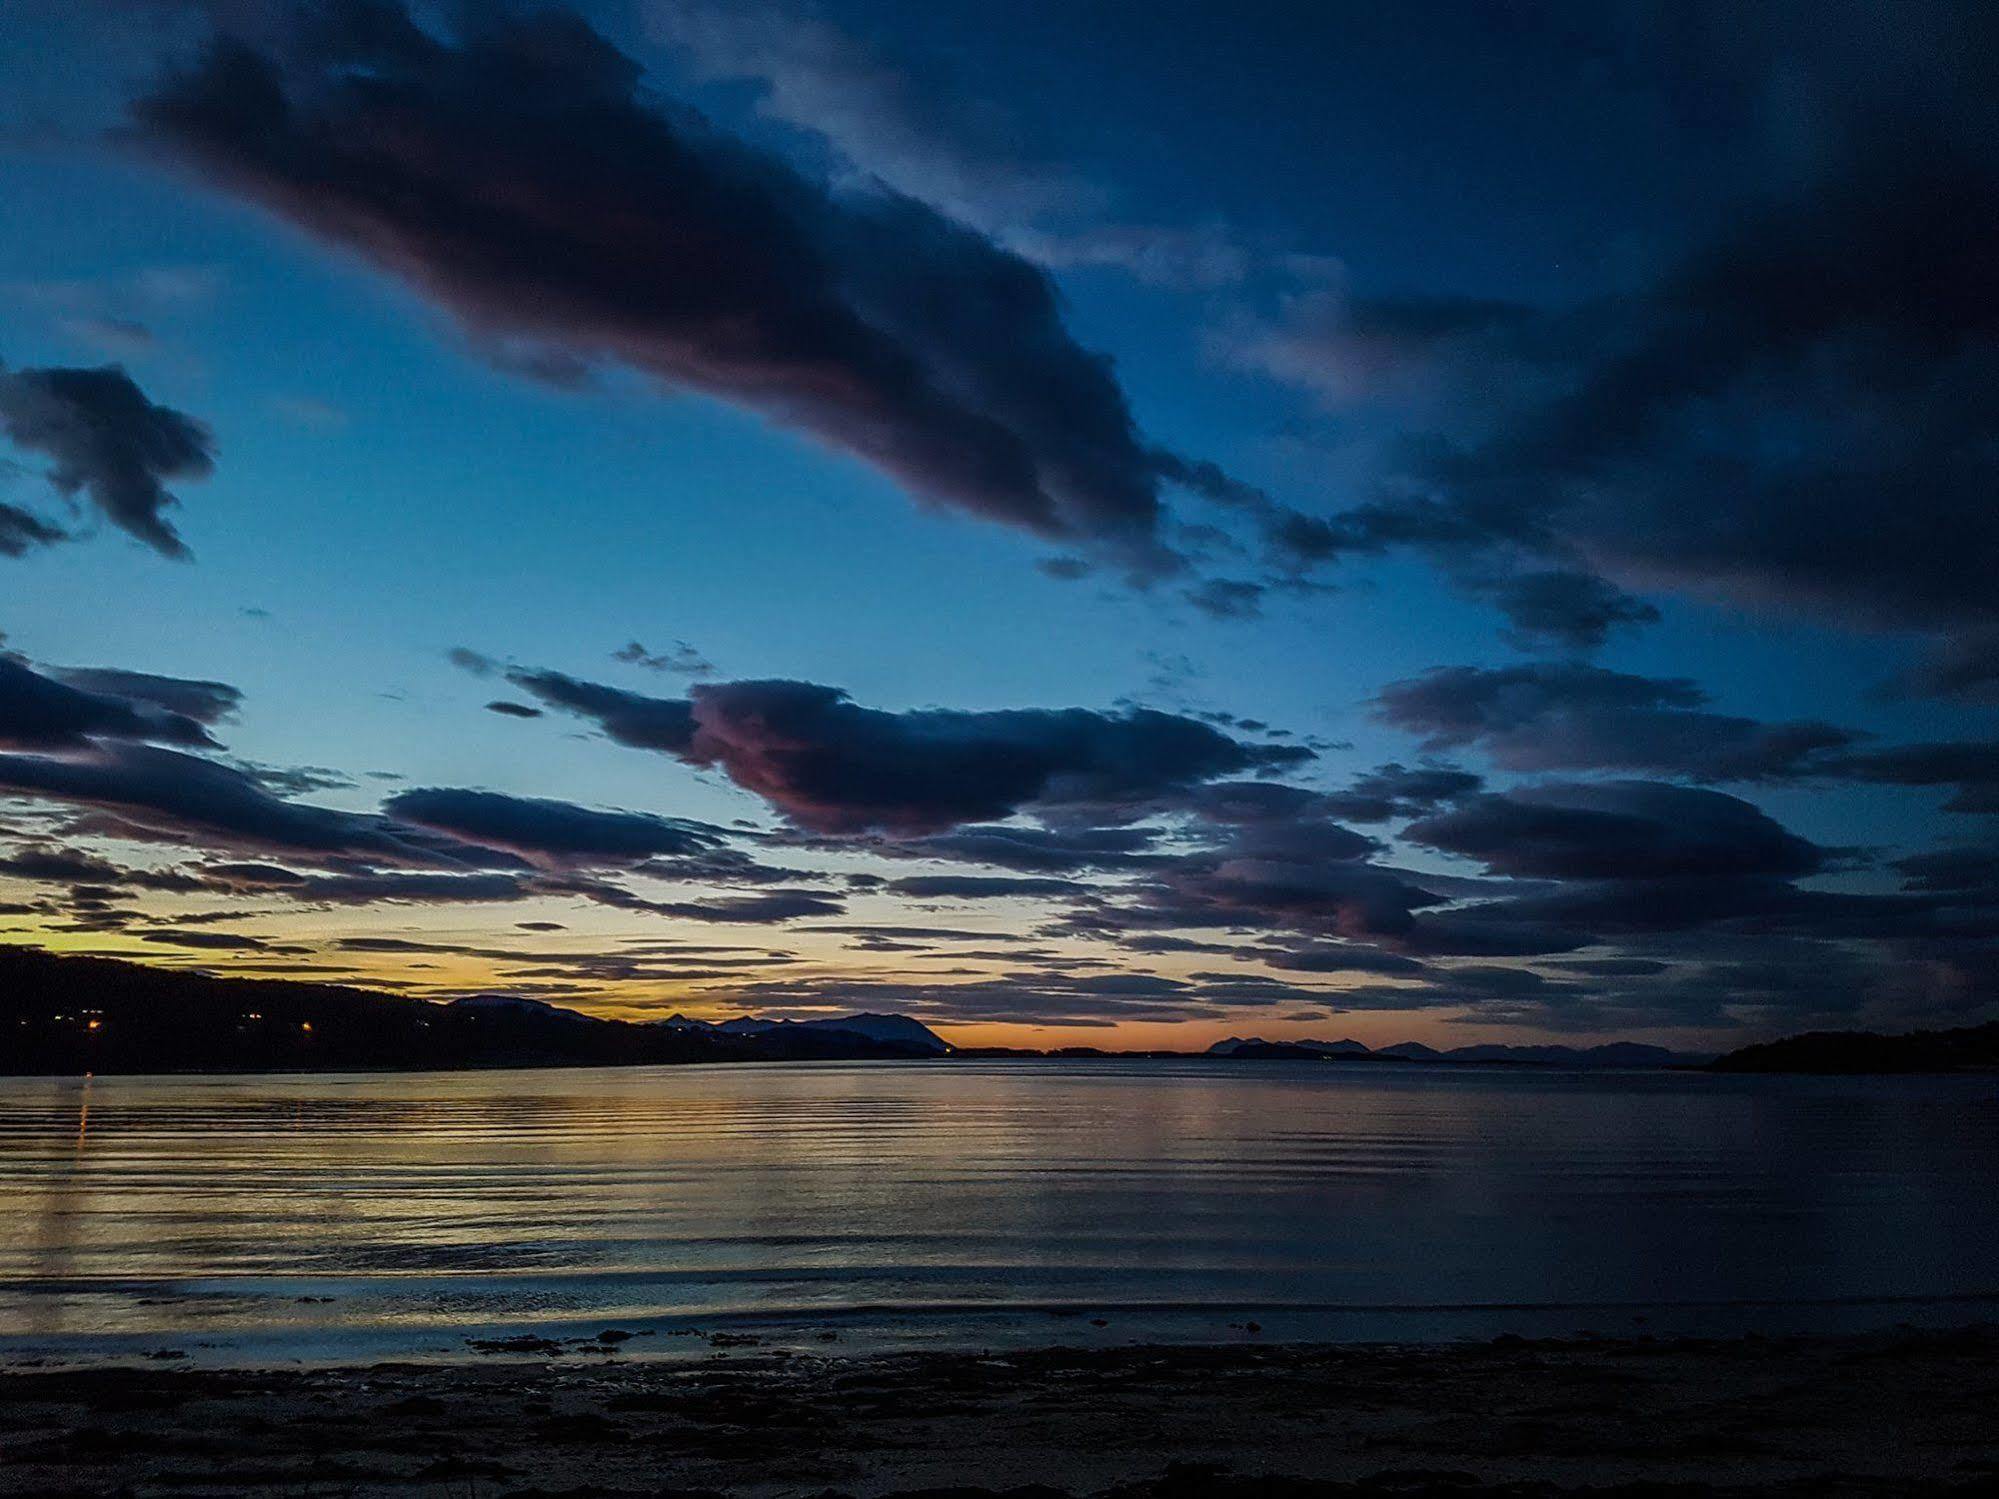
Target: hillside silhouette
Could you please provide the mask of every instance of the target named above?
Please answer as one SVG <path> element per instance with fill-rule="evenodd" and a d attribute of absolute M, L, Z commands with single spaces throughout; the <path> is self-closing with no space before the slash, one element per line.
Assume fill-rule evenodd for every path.
<path fill-rule="evenodd" d="M 0 1073 L 48 1074 L 210 1071 L 405 1069 L 924 1057 L 948 1053 L 948 1045 L 911 1019 L 884 1029 L 881 1017 L 855 1017 L 858 1031 L 839 1030 L 837 1020 L 738 1028 L 685 1022 L 656 1024 L 602 1019 L 530 999 L 484 994 L 442 1003 L 339 985 L 217 977 L 158 969 L 116 960 L 54 955 L 37 949 L 5 947 L 0 959 Z"/>
<path fill-rule="evenodd" d="M 1716 1071 L 1746 1073 L 1779 1072 L 1837 1074 L 1941 1072 L 1999 1069 L 1999 1021 L 1974 1027 L 1889 1034 L 1869 1032 L 1813 1032 L 1741 1048 L 1717 1059 L 1709 1065 Z"/>

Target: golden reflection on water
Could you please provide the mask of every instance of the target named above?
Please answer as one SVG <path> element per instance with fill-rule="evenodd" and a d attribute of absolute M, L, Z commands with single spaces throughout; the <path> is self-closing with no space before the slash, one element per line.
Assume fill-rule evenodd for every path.
<path fill-rule="evenodd" d="M 310 1304 L 317 1318 L 464 1317 L 489 1304 L 691 1315 L 768 1306 L 1205 1302 L 1384 1304 L 1943 1294 L 1999 1289 L 1986 1246 L 1999 1240 L 1999 1118 L 1992 1088 L 1429 1069 L 1282 1065 L 935 1063 L 357 1075 L 0 1081 L 0 1205 L 0 1308 L 0 1335 L 165 1325 L 188 1297 L 220 1317 Z"/>
<path fill-rule="evenodd" d="M 95 1078 L 87 1074 L 80 1079 L 62 1081 L 50 1085 L 59 1090 L 51 1105 L 52 1122 L 69 1108 L 61 1099 L 61 1091 L 74 1091 L 74 1132 L 66 1137 L 70 1144 L 66 1153 L 53 1154 L 40 1189 L 29 1194 L 32 1205 L 20 1216 L 33 1223 L 27 1246 L 27 1275 L 51 1284 L 73 1279 L 78 1269 L 78 1247 L 68 1224 L 89 1216 L 93 1212 L 88 1184 L 87 1148 L 90 1140 L 90 1110 Z M 28 1302 L 29 1330 L 42 1335 L 58 1330 L 65 1319 L 61 1305 Z M 9 1199 L 17 1188 L 11 1172 L 4 1180 Z"/>

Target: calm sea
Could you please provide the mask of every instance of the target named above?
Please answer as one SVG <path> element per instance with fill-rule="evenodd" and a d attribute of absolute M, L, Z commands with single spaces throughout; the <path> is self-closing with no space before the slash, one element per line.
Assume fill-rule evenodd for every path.
<path fill-rule="evenodd" d="M 648 1332 L 628 1352 L 705 1353 L 717 1331 L 812 1349 L 1215 1338 L 1441 1338 L 1520 1333 L 1773 1330 L 1999 1318 L 1999 1081 L 1988 1077 L 1847 1080 L 1321 1064 L 1074 1061 L 778 1065 L 375 1075 L 0 1080 L 0 1358 L 99 1359 L 175 1349 L 209 1363 L 464 1355 L 467 1337 Z"/>

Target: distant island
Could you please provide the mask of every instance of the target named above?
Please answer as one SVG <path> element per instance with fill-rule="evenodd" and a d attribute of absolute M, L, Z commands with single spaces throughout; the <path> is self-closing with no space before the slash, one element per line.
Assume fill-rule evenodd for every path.
<path fill-rule="evenodd" d="M 1086 1046 L 1050 1048 L 957 1047 L 909 1015 L 861 1014 L 801 1020 L 741 1016 L 717 1023 L 676 1014 L 655 1022 L 603 1019 L 527 997 L 483 993 L 441 1002 L 345 985 L 211 976 L 112 959 L 59 955 L 26 946 L 0 946 L 0 1075 L 68 1075 L 92 1073 L 401 1070 L 783 1061 L 1050 1058 L 1201 1058 L 1227 1062 L 1295 1061 L 1628 1069 L 1697 1068 L 1718 1072 L 1901 1073 L 1999 1068 L 1999 1025 L 1883 1036 L 1864 1032 L 1813 1033 L 1745 1047 L 1718 1058 L 1625 1041 L 1596 1046 L 1476 1044 L 1442 1050 L 1412 1041 L 1374 1049 L 1353 1039 L 1284 1041 L 1231 1037 L 1201 1051 L 1115 1051 Z"/>
<path fill-rule="evenodd" d="M 1638 1043 L 1620 1042 L 1584 1048 L 1555 1045 L 1470 1045 L 1441 1051 L 1413 1041 L 1374 1049 L 1354 1039 L 1271 1042 L 1260 1038 L 1229 1038 L 1209 1048 L 1208 1055 L 1237 1060 L 1322 1060 L 1362 1062 L 1432 1062 L 1533 1065 L 1613 1069 L 1695 1068 L 1722 1073 L 1881 1074 L 1999 1070 L 1999 1021 L 1975 1027 L 1890 1034 L 1867 1032 L 1815 1032 L 1746 1046 L 1720 1056 L 1680 1052 Z"/>
<path fill-rule="evenodd" d="M 1476 1044 L 1442 1050 L 1412 1041 L 1374 1049 L 1356 1040 L 1271 1042 L 1260 1038 L 1228 1038 L 1209 1047 L 1205 1055 L 1235 1060 L 1320 1060 L 1378 1062 L 1468 1063 L 1566 1066 L 1596 1068 L 1652 1068 L 1700 1066 L 1710 1060 L 1712 1053 L 1683 1053 L 1640 1043 L 1621 1042 L 1582 1048 L 1556 1044 L 1538 1045 Z"/>

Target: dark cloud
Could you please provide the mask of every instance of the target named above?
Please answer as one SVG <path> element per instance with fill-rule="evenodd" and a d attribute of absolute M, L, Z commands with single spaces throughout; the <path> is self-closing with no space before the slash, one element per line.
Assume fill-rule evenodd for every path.
<path fill-rule="evenodd" d="M 1857 1010 L 1890 999 L 1898 982 L 1897 967 L 1905 979 L 1919 968 L 1823 943 L 1794 946 L 1765 943 L 1763 956 L 1732 957 L 1724 950 L 1705 960 L 1683 961 L 1655 974 L 1603 983 L 1593 1003 L 1564 1018 L 1524 1006 L 1512 1018 L 1521 1024 L 1576 1028 L 1691 1026 L 1722 1029 L 1747 1021 L 1761 1028 L 1853 1027 Z M 1917 983 L 1926 988 L 1927 975 Z"/>
<path fill-rule="evenodd" d="M 95 739 L 146 740 L 178 745 L 212 747 L 216 743 L 203 724 L 219 716 L 235 702 L 235 690 L 220 684 L 184 682 L 139 674 L 85 670 L 37 672 L 19 658 L 0 652 L 0 747 L 19 749 L 74 749 Z M 187 705 L 207 710 L 190 715 Z M 127 690 L 111 690 L 114 681 Z"/>
<path fill-rule="evenodd" d="M 1636 958 L 1607 958 L 1603 959 L 1566 959 L 1552 965 L 1566 971 L 1602 978 L 1648 977 L 1669 971 L 1670 965 L 1654 959 Z"/>
<path fill-rule="evenodd" d="M 1503 768 L 1519 771 L 1600 770 L 1645 771 L 1703 781 L 1811 780 L 1954 788 L 1944 810 L 1968 813 L 1999 812 L 1999 742 L 1974 740 L 1859 749 L 1859 733 L 1818 721 L 1771 723 L 1708 711 L 1705 694 L 1685 679 L 1642 677 L 1569 661 L 1502 668 L 1444 667 L 1384 687 L 1375 701 L 1378 718 L 1421 739 L 1426 751 L 1479 747 Z"/>
<path fill-rule="evenodd" d="M 940 941 L 1023 942 L 1026 938 L 1006 932 L 984 932 L 961 928 L 883 924 L 823 924 L 800 929 L 812 932 L 827 932 L 856 937 L 923 943 Z"/>
<path fill-rule="evenodd" d="M 1224 340 L 1237 361 L 1303 387 L 1326 405 L 1401 417 L 1368 501 L 1328 521 L 1321 534 L 1331 555 L 1417 547 L 1478 592 L 1494 593 L 1493 580 L 1554 570 L 1630 588 L 1808 610 L 1839 623 L 1954 629 L 1993 623 L 1999 604 L 1988 584 L 1999 533 L 1991 508 L 1999 411 L 1989 398 L 1999 346 L 1999 239 L 1987 230 L 1999 206 L 1999 109 L 1986 62 L 1999 38 L 1991 6 L 1944 0 L 1885 15 L 1870 5 L 1617 7 L 1547 10 L 1522 23 L 1537 50 L 1572 51 L 1579 71 L 1613 70 L 1632 96 L 1648 95 L 1705 136 L 1721 118 L 1736 160 L 1717 159 L 1713 185 L 1752 184 L 1755 198 L 1668 220 L 1699 225 L 1691 242 L 1633 240 L 1621 248 L 1625 286 L 1550 309 L 1449 293 L 1374 298 L 1331 277 L 1288 299 L 1276 316 L 1237 326 Z"/>
<path fill-rule="evenodd" d="M 1698 946 L 1715 933 L 1812 938 L 1829 944 L 1916 938 L 1991 936 L 1993 922 L 1983 919 L 1969 926 L 1950 918 L 1939 900 L 1915 895 L 1867 895 L 1802 888 L 1783 878 L 1756 874 L 1681 875 L 1646 873 L 1627 878 L 1576 881 L 1549 893 L 1466 908 L 1459 916 L 1464 925 L 1504 929 L 1519 923 L 1564 923 L 1591 931 L 1597 941 L 1634 936 L 1669 937 L 1682 943 L 1688 957 L 1708 956 Z"/>
<path fill-rule="evenodd" d="M 316 874 L 282 887 L 279 892 L 301 903 L 352 906 L 384 904 L 437 905 L 511 903 L 542 893 L 533 883 L 518 874 L 477 872 L 472 873 L 387 871 Z"/>
<path fill-rule="evenodd" d="M 893 893 L 915 899 L 992 899 L 1014 897 L 1062 897 L 1080 894 L 1091 887 L 1073 880 L 1014 876 L 939 875 L 907 877 L 890 881 L 887 888 Z"/>
<path fill-rule="evenodd" d="M 618 742 L 668 753 L 690 765 L 720 768 L 738 785 L 763 797 L 799 826 L 824 833 L 932 832 L 1034 810 L 1142 800 L 1231 774 L 1296 765 L 1312 756 L 1302 748 L 1245 744 L 1191 719 L 1142 709 L 1107 714 L 1083 709 L 968 712 L 932 708 L 891 713 L 854 704 L 840 689 L 801 682 L 773 681 L 696 685 L 685 700 L 654 699 L 548 672 L 515 671 L 510 680 L 549 704 L 593 719 Z"/>
<path fill-rule="evenodd" d="M 729 990 L 730 1000 L 746 1005 L 782 1007 L 785 1013 L 850 1013 L 856 1008 L 897 1011 L 937 1024 L 989 1022 L 1017 1023 L 1064 1028 L 1105 1028 L 1120 1022 L 1143 1021 L 1167 1023 L 1226 1019 L 1234 1008 L 1329 1003 L 1341 995 L 1255 975 L 1211 975 L 1183 980 L 1143 973 L 1103 974 L 1068 972 L 1058 968 L 1034 968 L 983 978 L 947 983 L 927 975 L 922 981 L 841 977 L 750 983 Z"/>
<path fill-rule="evenodd" d="M 665 915 L 722 923 L 774 924 L 802 917 L 840 914 L 846 909 L 843 902 L 820 891 L 797 889 L 781 889 L 734 897 L 720 897 L 697 901 L 648 903 L 645 908 Z"/>
<path fill-rule="evenodd" d="M 68 533 L 49 522 L 13 505 L 0 502 L 0 556 L 21 557 L 30 550 L 66 539 Z"/>
<path fill-rule="evenodd" d="M 779 966 L 790 960 L 789 955 L 760 949 L 698 945 L 664 947 L 647 943 L 623 952 L 541 952 L 448 941 L 363 936 L 338 939 L 333 945 L 340 951 L 403 955 L 447 955 L 509 965 L 499 975 L 511 986 L 514 981 L 550 978 L 578 979 L 602 983 L 709 978 L 740 978 L 743 971 Z"/>
<path fill-rule="evenodd" d="M 1069 826 L 1065 824 L 1054 828 L 973 824 L 948 833 L 905 841 L 897 847 L 914 857 L 934 857 L 1035 873 L 1068 873 L 1086 870 L 1120 870 L 1136 868 L 1157 858 L 1151 851 L 1158 835 L 1146 828 Z"/>
<path fill-rule="evenodd" d="M 40 883 L 80 885 L 92 883 L 112 888 L 135 887 L 161 891 L 185 893 L 202 888 L 200 880 L 175 870 L 149 870 L 119 865 L 93 853 L 49 843 L 29 842 L 18 846 L 0 857 L 0 875 Z"/>
<path fill-rule="evenodd" d="M 240 890 L 280 890 L 301 885 L 308 879 L 308 875 L 276 864 L 245 860 L 205 864 L 202 869 L 203 878 L 216 887 Z"/>
<path fill-rule="evenodd" d="M 229 684 L 208 680 L 180 678 L 114 668 L 81 668 L 43 667 L 47 674 L 66 684 L 87 691 L 155 707 L 203 725 L 213 725 L 233 717 L 241 705 L 242 691 Z"/>
<path fill-rule="evenodd" d="M 1517 998 L 1526 994 L 1545 999 L 1551 991 L 1575 991 L 1578 986 L 1550 979 L 1531 969 L 1507 966 L 1481 965 L 1463 965 L 1431 970 L 1429 982 L 1459 999 L 1475 1002 L 1488 998 Z"/>
<path fill-rule="evenodd" d="M 461 952 L 466 950 L 455 944 L 400 938 L 363 936 L 337 939 L 332 945 L 338 950 L 375 953 L 422 953 Z M 521 956 L 513 953 L 506 953 L 508 957 Z"/>
<path fill-rule="evenodd" d="M 1578 650 L 1591 650 L 1604 644 L 1613 629 L 1638 627 L 1658 621 L 1658 609 L 1592 574 L 1567 568 L 1518 573 L 1494 581 L 1487 591 L 1511 625 L 1510 639 L 1525 650 L 1552 643 Z"/>
<path fill-rule="evenodd" d="M 268 790 L 287 796 L 305 795 L 320 791 L 351 788 L 357 783 L 343 773 L 326 767 L 308 766 L 270 766 L 239 759 L 230 762 L 233 767 L 250 775 Z"/>
<path fill-rule="evenodd" d="M 1166 875 L 1156 888 L 1142 890 L 1138 906 L 1118 911 L 1114 926 L 1133 920 L 1166 927 L 1212 927 L 1377 938 L 1400 938 L 1415 928 L 1414 911 L 1445 902 L 1394 872 L 1369 864 L 1279 860 L 1239 861 L 1192 857 Z"/>
<path fill-rule="evenodd" d="M 1893 686 L 1899 693 L 1914 696 L 1949 698 L 1985 704 L 1999 703 L 1999 628 L 1974 630 L 1938 640 L 1925 659 Z"/>
<path fill-rule="evenodd" d="M 684 640 L 676 640 L 671 649 L 663 652 L 649 652 L 644 645 L 634 639 L 613 654 L 613 659 L 650 670 L 696 678 L 706 678 L 715 675 L 717 669 L 701 652 Z"/>
<path fill-rule="evenodd" d="M 1264 585 L 1251 581 L 1214 578 L 1207 580 L 1184 592 L 1185 599 L 1198 610 L 1212 618 L 1224 620 L 1242 620 L 1260 618 L 1262 611 L 1262 603 L 1267 590 Z"/>
<path fill-rule="evenodd" d="M 1331 815 L 1351 821 L 1378 822 L 1393 818 L 1417 816 L 1479 791 L 1484 781 L 1477 775 L 1450 766 L 1428 765 L 1411 768 L 1391 762 L 1359 777 L 1345 790 L 1325 797 L 1324 806 Z"/>
<path fill-rule="evenodd" d="M 1410 841 L 1480 861 L 1495 874 L 1568 880 L 1721 879 L 1742 876 L 1791 877 L 1816 873 L 1826 864 L 1825 851 L 1794 835 L 1749 803 L 1717 791 L 1658 783 L 1627 781 L 1537 785 L 1479 797 L 1453 810 L 1409 824 L 1402 835 Z"/>
<path fill-rule="evenodd" d="M 788 866 L 763 863 L 739 848 L 706 847 L 697 852 L 683 855 L 653 857 L 633 866 L 631 872 L 663 880 L 705 884 L 711 886 L 765 886 L 789 882 L 806 883 L 830 878 L 824 873 Z M 850 888 L 863 888 L 851 883 L 860 876 L 846 876 Z"/>
<path fill-rule="evenodd" d="M 1199 786 L 1174 798 L 1164 810 L 1185 811 L 1205 821 L 1225 825 L 1277 823 L 1324 815 L 1324 799 L 1310 790 L 1272 782 L 1234 781 Z"/>
<path fill-rule="evenodd" d="M 537 863 L 577 867 L 630 864 L 658 855 L 681 855 L 714 849 L 722 842 L 717 831 L 700 824 L 641 813 L 596 811 L 557 800 L 515 797 L 492 792 L 427 787 L 399 793 L 383 804 L 383 811 L 397 821 L 437 831 L 468 843 L 505 849 Z"/>
<path fill-rule="evenodd" d="M 681 0 L 646 12 L 654 34 L 674 42 L 706 77 L 755 82 L 758 112 L 816 133 L 858 175 L 877 178 L 984 228 L 1014 249 L 1051 268 L 1116 268 L 1150 285 L 1192 291 L 1231 285 L 1251 275 L 1262 259 L 1282 253 L 1217 223 L 1172 224 L 1105 216 L 1118 196 L 1114 186 L 1079 174 L 1076 151 L 1036 139 L 1026 115 L 1044 113 L 1025 100 L 1004 102 L 981 90 L 970 72 L 935 69 L 935 57 L 916 67 L 880 32 L 863 39 L 845 30 L 821 7 L 786 4 L 748 9 L 722 0 Z M 978 49 L 964 48 L 969 63 Z"/>
<path fill-rule="evenodd" d="M 543 711 L 534 707 L 510 701 L 497 700 L 485 704 L 487 711 L 506 716 L 525 719 L 532 719 L 542 717 Z"/>
<path fill-rule="evenodd" d="M 1213 850 L 1213 857 L 1246 863 L 1271 861 L 1292 864 L 1342 864 L 1364 858 L 1381 850 L 1377 840 L 1355 832 L 1320 814 L 1295 818 L 1259 820 L 1235 825 L 1225 840 Z"/>
<path fill-rule="evenodd" d="M 272 949 L 272 944 L 263 939 L 245 934 L 208 931 L 194 931 L 160 928 L 139 934 L 140 940 L 150 943 L 194 949 L 229 951 L 262 951 Z"/>
<path fill-rule="evenodd" d="M 569 12 L 464 12 L 468 29 L 452 40 L 429 35 L 384 0 L 320 5 L 282 48 L 266 53 L 227 37 L 133 108 L 142 135 L 211 180 L 412 284 L 517 362 L 569 370 L 611 361 L 758 411 L 883 468 L 922 500 L 1115 553 L 1142 572 L 1173 565 L 1158 539 L 1160 463 L 1139 438 L 1108 361 L 1074 342 L 1045 273 L 982 235 L 884 187 L 836 193 L 645 94 L 639 66 Z"/>
<path fill-rule="evenodd" d="M 241 908 L 200 911 L 183 911 L 146 918 L 158 926 L 177 928 L 196 928 L 241 921 L 263 914 L 258 911 Z M 191 890 L 208 888 L 191 877 L 184 877 L 184 884 L 178 888 Z"/>
<path fill-rule="evenodd" d="M 1829 775 L 1871 783 L 1916 787 L 1950 786 L 1955 793 L 1944 805 L 1945 812 L 1999 814 L 1999 741 L 1983 740 L 1908 745 L 1841 756 L 1825 768 Z"/>
<path fill-rule="evenodd" d="M 1176 953 L 1194 953 L 1249 958 L 1263 957 L 1262 951 L 1245 943 L 1208 941 L 1155 933 L 1119 934 L 1118 945 L 1131 951 L 1149 954 Z"/>
<path fill-rule="evenodd" d="M 206 426 L 184 413 L 153 403 L 121 368 L 0 369 L 0 429 L 15 446 L 51 459 L 50 480 L 63 495 L 85 495 L 107 520 L 164 555 L 185 558 L 187 548 L 163 513 L 178 502 L 164 487 L 167 480 L 206 477 L 213 469 L 213 443 Z M 0 537 L 13 538 L 0 550 L 17 551 L 23 542 L 48 538 L 20 525 L 21 511 L 0 519 Z"/>
<path fill-rule="evenodd" d="M 1454 352 L 1468 406 L 1485 418 L 1408 444 L 1381 497 L 1339 519 L 1356 545 L 1416 545 L 1458 569 L 1519 556 L 1756 606 L 1775 602 L 1849 623 L 1932 628 L 1990 624 L 1999 613 L 1990 579 L 1999 560 L 1999 522 L 1988 500 L 1999 480 L 1999 417 L 1990 398 L 1999 368 L 1999 238 L 1982 229 L 1999 214 L 1999 171 L 1989 147 L 1989 107 L 1972 137 L 1955 131 L 1928 102 L 1911 114 L 1833 120 L 1835 162 L 1784 199 L 1739 213 L 1713 242 L 1682 256 L 1641 289 L 1576 310 L 1534 315 L 1533 358 L 1523 357 L 1519 317 Z"/>
<path fill-rule="evenodd" d="M 1368 862 L 1379 844 L 1328 819 L 1319 808 L 1309 807 L 1298 815 L 1225 824 L 1209 845 L 1158 863 L 1116 900 L 1079 901 L 1069 920 L 1080 932 L 1112 934 L 1136 928 L 1222 928 L 1392 939 L 1412 930 L 1416 911 L 1447 904 L 1449 897 L 1428 890 L 1400 872 Z"/>
<path fill-rule="evenodd" d="M 32 796 L 96 810 L 104 817 L 104 830 L 124 836 L 245 850 L 263 850 L 324 857 L 350 855 L 399 864 L 432 865 L 502 865 L 512 860 L 493 850 L 473 850 L 376 817 L 293 802 L 271 793 L 253 775 L 199 757 L 152 746 L 106 743 L 77 758 L 0 753 L 0 792 Z"/>
<path fill-rule="evenodd" d="M 1434 385 L 1437 366 L 1461 364 L 1495 342 L 1524 355 L 1519 339 L 1534 328 L 1533 312 L 1518 304 L 1493 299 L 1441 296 L 1355 298 L 1319 285 L 1289 295 L 1271 318 L 1241 327 L 1223 345 L 1234 361 L 1309 390 L 1330 407 L 1409 396 L 1424 385 Z"/>
<path fill-rule="evenodd" d="M 1832 725 L 1810 721 L 1770 724 L 1705 710 L 1706 695 L 1690 681 L 1631 675 L 1575 662 L 1553 662 L 1504 668 L 1442 667 L 1383 687 L 1375 702 L 1379 719 L 1419 738 L 1428 752 L 1477 746 L 1505 769 L 1524 771 L 1571 770 L 1636 770 L 1716 781 L 1774 779 L 1813 773 L 1829 753 L 1853 744 L 1860 736 Z"/>
<path fill-rule="evenodd" d="M 1386 551 L 1388 545 L 1351 516 L 1312 515 L 1274 498 L 1264 490 L 1231 477 L 1211 463 L 1161 453 L 1162 472 L 1194 494 L 1247 519 L 1257 533 L 1263 570 L 1262 581 L 1216 579 L 1198 585 L 1184 595 L 1195 607 L 1219 619 L 1256 617 L 1264 597 L 1273 592 L 1305 595 L 1329 591 L 1331 585 L 1312 577 L 1328 565 L 1355 554 L 1374 555 Z M 1207 559 L 1238 556 L 1243 550 L 1226 532 L 1209 525 L 1183 525 L 1178 535 L 1191 553 Z"/>
<path fill-rule="evenodd" d="M 1999 847 L 1958 847 L 1909 856 L 1895 861 L 1894 867 L 1905 876 L 1905 889 L 1931 892 L 1955 892 L 1986 891 L 1999 895 Z"/>
<path fill-rule="evenodd" d="M 1266 953 L 1262 958 L 1269 966 L 1289 971 L 1320 973 L 1356 972 L 1400 976 L 1415 976 L 1429 971 L 1426 964 L 1408 956 L 1362 945 L 1339 943 Z"/>
<path fill-rule="evenodd" d="M 280 897 L 303 904 L 358 906 L 381 904 L 432 905 L 510 903 L 543 893 L 531 879 L 514 872 L 441 872 L 361 869 L 354 872 L 302 872 L 279 866 L 245 862 L 208 865 L 201 870 L 207 883 L 219 891 Z"/>
<path fill-rule="evenodd" d="M 558 672 L 514 670 L 507 675 L 519 687 L 553 707 L 594 720 L 608 737 L 630 747 L 684 756 L 692 742 L 695 730 L 693 704 L 685 699 L 661 699 L 577 679 Z M 453 661 L 475 672 L 491 671 L 495 664 L 465 652 L 478 665 L 470 664 L 454 651 Z"/>

